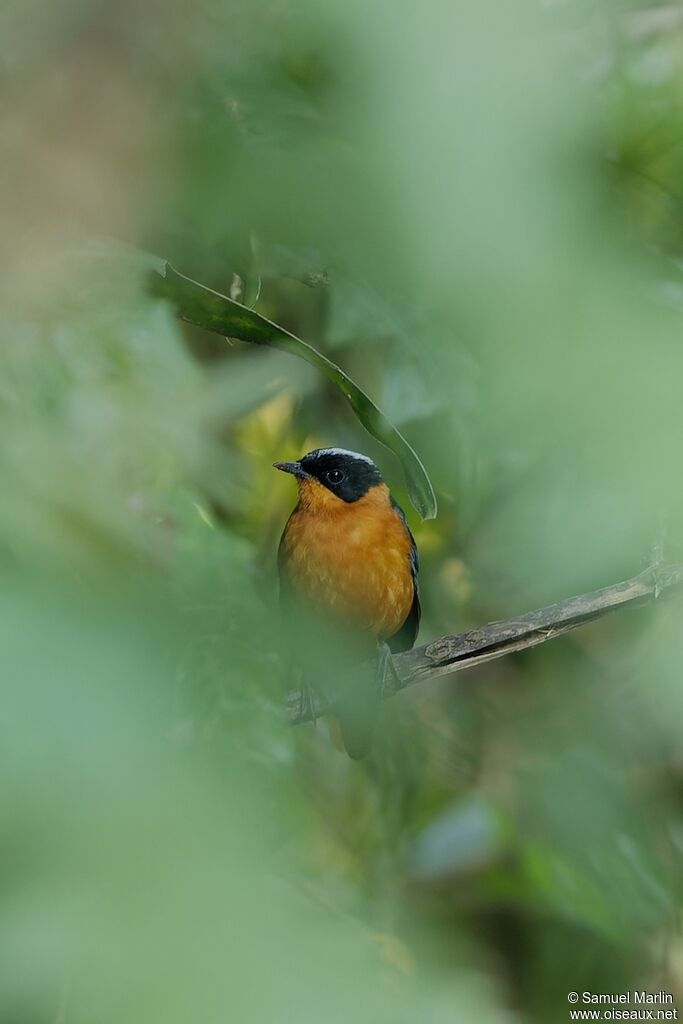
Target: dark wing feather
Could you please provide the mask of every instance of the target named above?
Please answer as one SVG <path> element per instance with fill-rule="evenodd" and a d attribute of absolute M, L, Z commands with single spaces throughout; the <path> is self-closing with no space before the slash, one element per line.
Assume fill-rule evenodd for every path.
<path fill-rule="evenodd" d="M 415 642 L 418 633 L 421 615 L 421 609 L 418 578 L 419 570 L 419 555 L 415 540 L 408 525 L 406 517 L 402 509 L 392 498 L 392 506 L 402 521 L 411 542 L 410 562 L 414 591 L 414 597 L 410 612 L 402 626 L 388 641 L 390 649 L 395 653 L 411 649 Z"/>

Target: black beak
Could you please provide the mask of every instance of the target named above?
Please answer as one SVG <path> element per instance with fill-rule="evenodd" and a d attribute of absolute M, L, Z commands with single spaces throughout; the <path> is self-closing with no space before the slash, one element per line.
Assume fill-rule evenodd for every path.
<path fill-rule="evenodd" d="M 306 471 L 302 469 L 300 462 L 276 462 L 272 465 L 277 469 L 301 478 L 306 478 L 311 476 Z"/>

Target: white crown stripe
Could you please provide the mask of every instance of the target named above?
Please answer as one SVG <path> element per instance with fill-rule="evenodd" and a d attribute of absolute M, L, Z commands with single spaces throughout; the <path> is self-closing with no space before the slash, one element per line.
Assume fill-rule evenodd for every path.
<path fill-rule="evenodd" d="M 304 458 L 332 455 L 346 456 L 354 459 L 374 466 L 373 460 L 362 454 L 341 448 L 334 447 L 316 450 Z"/>

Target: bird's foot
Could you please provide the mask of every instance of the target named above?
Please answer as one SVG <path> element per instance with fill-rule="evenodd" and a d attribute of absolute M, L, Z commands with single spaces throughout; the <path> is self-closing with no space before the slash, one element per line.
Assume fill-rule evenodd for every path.
<path fill-rule="evenodd" d="M 302 681 L 300 689 L 300 695 L 299 716 L 303 721 L 311 720 L 315 727 L 319 716 L 316 695 L 312 688 L 308 683 Z"/>
<path fill-rule="evenodd" d="M 380 696 L 383 697 L 389 688 L 392 692 L 402 688 L 403 684 L 402 680 L 396 668 L 391 650 L 386 641 L 378 641 L 377 648 L 377 655 L 378 657 L 376 679 Z"/>
<path fill-rule="evenodd" d="M 670 546 L 667 534 L 667 526 L 663 516 L 660 516 L 660 525 L 659 532 L 651 548 L 648 560 L 647 571 L 651 579 L 653 590 L 653 595 L 656 600 L 664 588 L 665 579 L 665 575 L 662 571 L 665 565 L 665 560 L 664 553 L 666 548 Z"/>

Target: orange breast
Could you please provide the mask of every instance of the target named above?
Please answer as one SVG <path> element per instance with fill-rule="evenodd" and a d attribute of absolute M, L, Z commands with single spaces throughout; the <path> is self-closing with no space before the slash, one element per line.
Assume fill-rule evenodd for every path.
<path fill-rule="evenodd" d="M 289 520 L 282 543 L 288 578 L 296 591 L 319 607 L 377 637 L 389 638 L 400 629 L 410 612 L 415 597 L 411 567 L 411 539 L 401 519 L 391 504 L 387 487 L 383 484 L 370 489 L 364 497 L 353 503 L 342 502 L 317 483 L 306 481 L 300 491 L 300 502 Z"/>

